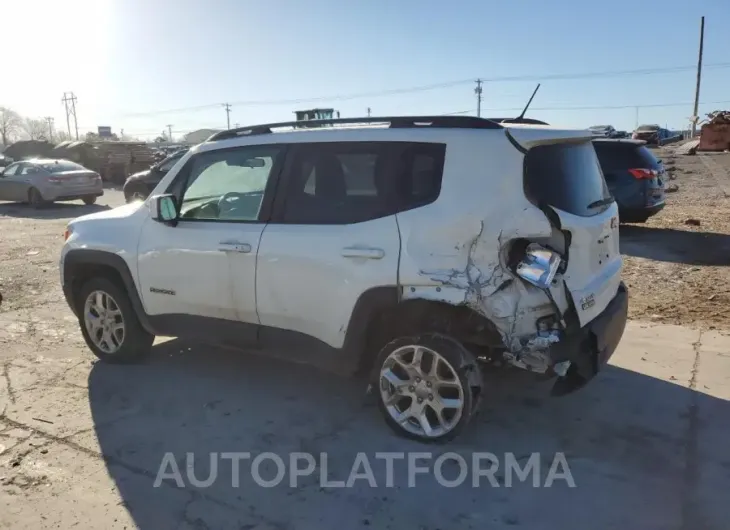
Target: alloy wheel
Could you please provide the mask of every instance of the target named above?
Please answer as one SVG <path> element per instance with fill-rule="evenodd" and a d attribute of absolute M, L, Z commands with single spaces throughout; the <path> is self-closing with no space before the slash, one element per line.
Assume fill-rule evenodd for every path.
<path fill-rule="evenodd" d="M 409 345 L 394 350 L 385 360 L 380 371 L 380 392 L 382 401 L 388 414 L 402 428 L 411 434 L 431 438 L 437 438 L 445 435 L 456 427 L 464 411 L 464 388 L 453 366 L 438 352 L 420 345 Z"/>
<path fill-rule="evenodd" d="M 125 333 L 125 322 L 120 308 L 112 296 L 105 292 L 96 290 L 90 293 L 85 301 L 84 310 L 84 323 L 89 336 L 94 345 L 106 354 L 114 354 L 120 349 L 124 341 Z"/>

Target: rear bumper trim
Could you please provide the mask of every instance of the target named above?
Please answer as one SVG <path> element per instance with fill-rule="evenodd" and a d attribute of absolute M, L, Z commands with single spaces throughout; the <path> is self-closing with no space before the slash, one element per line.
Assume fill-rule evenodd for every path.
<path fill-rule="evenodd" d="M 628 317 L 628 290 L 622 281 L 615 296 L 604 310 L 588 324 L 581 328 L 567 332 L 564 340 L 553 345 L 550 350 L 552 364 L 565 361 L 571 361 L 570 367 L 564 377 L 559 377 L 553 388 L 553 395 L 564 395 L 580 388 L 593 378 L 609 360 L 615 351 L 623 335 Z"/>

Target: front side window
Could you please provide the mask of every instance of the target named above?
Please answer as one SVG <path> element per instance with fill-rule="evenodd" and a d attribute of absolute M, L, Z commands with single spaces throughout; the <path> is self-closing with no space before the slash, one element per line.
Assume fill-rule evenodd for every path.
<path fill-rule="evenodd" d="M 244 147 L 201 153 L 190 159 L 186 185 L 180 201 L 180 218 L 187 219 L 226 221 L 257 221 L 266 187 L 274 166 L 283 152 L 283 148 L 279 146 L 248 146 Z"/>
<path fill-rule="evenodd" d="M 4 170 L 2 174 L 4 177 L 11 176 L 15 175 L 20 165 L 19 163 L 14 163 L 9 166 Z"/>

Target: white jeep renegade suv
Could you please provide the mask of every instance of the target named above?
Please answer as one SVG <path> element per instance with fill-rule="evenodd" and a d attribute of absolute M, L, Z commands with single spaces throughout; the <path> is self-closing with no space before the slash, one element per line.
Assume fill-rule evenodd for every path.
<path fill-rule="evenodd" d="M 617 208 L 607 190 L 588 131 L 561 130 L 542 125 L 510 124 L 472 117 L 399 117 L 332 120 L 301 125 L 292 123 L 254 126 L 220 132 L 185 155 L 160 183 L 146 201 L 79 218 L 69 223 L 60 263 L 63 290 L 89 347 L 102 361 L 129 362 L 149 354 L 155 335 L 195 338 L 218 344 L 260 348 L 351 374 L 366 373 L 388 425 L 402 435 L 426 441 L 444 441 L 455 437 L 475 415 L 482 387 L 481 363 L 512 365 L 555 378 L 554 394 L 568 393 L 591 379 L 612 354 L 622 336 L 627 316 L 627 291 L 621 280 Z"/>

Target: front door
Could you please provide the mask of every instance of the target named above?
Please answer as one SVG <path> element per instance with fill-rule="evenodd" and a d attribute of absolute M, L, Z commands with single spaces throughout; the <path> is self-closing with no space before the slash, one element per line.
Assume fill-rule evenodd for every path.
<path fill-rule="evenodd" d="M 218 342 L 248 342 L 256 337 L 258 325 L 255 291 L 256 255 L 265 222 L 266 209 L 264 199 L 271 193 L 267 186 L 276 172 L 284 149 L 278 146 L 250 146 L 204 152 L 194 155 L 176 175 L 168 191 L 176 195 L 180 209 L 179 221 L 174 227 L 149 219 L 141 231 L 139 247 L 139 278 L 146 310 L 155 325 L 175 336 L 195 335 Z"/>
<path fill-rule="evenodd" d="M 27 185 L 22 179 L 19 174 L 21 171 L 23 164 L 19 162 L 7 167 L 0 177 L 0 200 L 11 201 L 22 201 L 27 199 L 27 195 L 25 192 Z"/>

